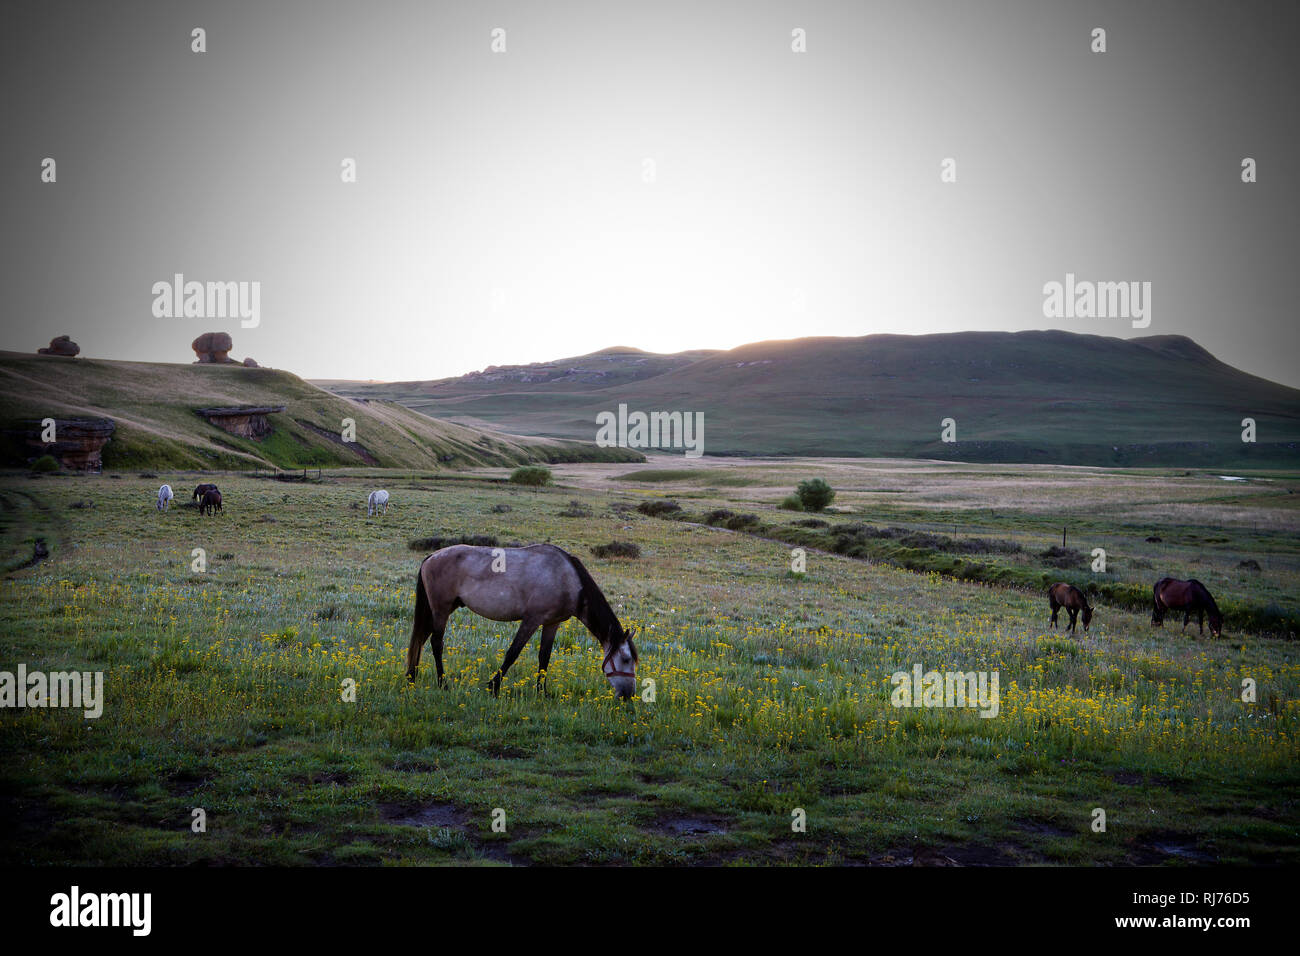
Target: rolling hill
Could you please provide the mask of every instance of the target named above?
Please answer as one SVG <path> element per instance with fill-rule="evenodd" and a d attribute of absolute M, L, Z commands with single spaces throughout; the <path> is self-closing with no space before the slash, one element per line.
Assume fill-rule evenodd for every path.
<path fill-rule="evenodd" d="M 20 422 L 46 418 L 113 418 L 117 427 L 102 453 L 106 469 L 156 467 L 214 469 L 374 466 L 432 469 L 485 465 L 510 466 L 531 462 L 642 460 L 638 453 L 560 439 L 528 438 L 434 420 L 398 404 L 363 398 L 356 401 L 331 394 L 285 371 L 229 365 L 141 363 L 0 352 L 0 429 L 5 435 L 3 452 L 6 465 L 21 465 L 31 454 L 12 433 Z M 283 405 L 284 411 L 265 416 L 272 431 L 258 439 L 231 434 L 197 414 L 197 408 Z M 345 417 L 354 420 L 356 442 L 346 444 L 339 437 Z"/>
<path fill-rule="evenodd" d="M 375 384 L 333 382 L 329 387 L 341 395 L 388 399 L 440 418 L 531 434 L 592 440 L 596 433 L 595 414 L 627 404 L 630 410 L 704 412 L 706 454 L 917 457 L 954 460 L 1139 466 L 1294 467 L 1300 463 L 1300 392 L 1227 366 L 1185 336 L 1152 336 L 1127 339 L 1053 331 L 1026 331 L 818 338 L 760 342 L 725 351 L 659 355 L 620 348 L 533 366 L 513 366 L 440 381 Z M 941 420 L 955 419 L 957 442 L 941 442 Z M 1256 443 L 1242 442 L 1242 418 L 1256 420 Z"/>

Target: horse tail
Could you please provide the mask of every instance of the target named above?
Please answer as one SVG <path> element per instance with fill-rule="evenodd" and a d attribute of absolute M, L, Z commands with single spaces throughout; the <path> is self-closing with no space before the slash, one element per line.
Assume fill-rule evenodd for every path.
<path fill-rule="evenodd" d="M 418 667 L 420 655 L 424 642 L 433 630 L 433 614 L 427 595 L 423 579 L 423 567 L 428 560 L 427 556 L 417 573 L 412 631 L 408 651 L 408 678 L 414 679 Z"/>
<path fill-rule="evenodd" d="M 1152 623 L 1157 624 L 1161 623 L 1162 617 L 1160 595 L 1161 588 L 1167 579 L 1162 579 L 1153 586 L 1153 606 Z"/>

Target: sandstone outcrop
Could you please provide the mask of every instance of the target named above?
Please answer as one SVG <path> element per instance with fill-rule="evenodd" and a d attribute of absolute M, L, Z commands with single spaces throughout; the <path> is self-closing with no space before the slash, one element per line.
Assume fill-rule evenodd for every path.
<path fill-rule="evenodd" d="M 81 351 L 78 344 L 72 341 L 68 335 L 61 335 L 51 340 L 49 346 L 37 350 L 39 354 L 74 357 Z"/>
<path fill-rule="evenodd" d="M 224 332 L 208 332 L 199 336 L 193 341 L 191 346 L 197 357 L 197 364 L 231 364 L 236 362 L 228 356 L 233 346 L 232 336 Z"/>
<path fill-rule="evenodd" d="M 195 409 L 196 413 L 218 427 L 231 434 L 248 438 L 259 439 L 274 430 L 265 417 L 269 414 L 284 412 L 286 406 L 241 406 Z"/>
<path fill-rule="evenodd" d="M 49 454 L 57 459 L 63 467 L 75 470 L 99 472 L 103 468 L 101 452 L 117 426 L 111 418 L 96 419 L 54 419 L 54 442 L 46 443 L 42 439 L 47 427 L 39 420 L 20 421 L 14 431 L 33 459 Z"/>

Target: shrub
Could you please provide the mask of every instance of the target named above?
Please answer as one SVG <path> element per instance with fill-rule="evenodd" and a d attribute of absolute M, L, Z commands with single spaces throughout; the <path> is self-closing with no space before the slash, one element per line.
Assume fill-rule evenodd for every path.
<path fill-rule="evenodd" d="M 779 506 L 782 510 L 795 511 L 804 511 L 803 503 L 797 494 L 791 494 L 782 499 Z"/>
<path fill-rule="evenodd" d="M 507 504 L 499 503 L 493 505 L 490 510 L 491 513 L 499 514 L 506 513 L 510 513 L 512 510 L 511 506 Z"/>
<path fill-rule="evenodd" d="M 611 541 L 610 543 L 593 547 L 591 552 L 598 558 L 614 558 L 637 559 L 642 555 L 639 547 L 636 543 L 617 541 Z"/>
<path fill-rule="evenodd" d="M 813 478 L 799 483 L 796 490 L 796 494 L 803 506 L 804 510 L 816 512 L 824 510 L 835 498 L 835 492 L 827 482 L 820 478 Z"/>
<path fill-rule="evenodd" d="M 1066 569 L 1082 567 L 1086 562 L 1086 556 L 1082 553 L 1075 549 L 1051 546 L 1040 554 L 1046 563 L 1054 567 Z"/>
<path fill-rule="evenodd" d="M 461 535 L 457 536 L 434 536 L 414 539 L 409 542 L 409 549 L 415 551 L 436 551 L 453 545 L 460 544 L 489 547 L 499 547 L 500 543 L 495 536 L 485 535 Z"/>
<path fill-rule="evenodd" d="M 509 479 L 511 483 L 529 486 L 545 486 L 551 482 L 552 474 L 549 468 L 542 466 L 531 465 L 520 467 L 514 470 Z"/>
<path fill-rule="evenodd" d="M 31 468 L 33 472 L 42 473 L 49 473 L 58 472 L 61 467 L 57 459 L 51 455 L 47 454 L 36 459 L 32 464 Z"/>
<path fill-rule="evenodd" d="M 641 513 L 650 516 L 658 516 L 682 510 L 681 507 L 675 500 L 667 499 L 660 499 L 641 502 L 636 509 Z"/>
<path fill-rule="evenodd" d="M 592 509 L 577 499 L 572 499 L 566 508 L 558 512 L 558 515 L 562 517 L 579 518 L 591 517 L 592 513 Z"/>
<path fill-rule="evenodd" d="M 722 527 L 732 530 L 742 530 L 760 522 L 758 516 L 753 514 L 737 514 L 727 509 L 716 509 L 705 516 L 705 524 Z"/>

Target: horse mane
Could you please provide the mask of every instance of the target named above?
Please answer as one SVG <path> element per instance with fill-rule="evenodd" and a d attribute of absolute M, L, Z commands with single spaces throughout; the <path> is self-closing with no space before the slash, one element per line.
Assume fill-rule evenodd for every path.
<path fill-rule="evenodd" d="M 1222 614 L 1213 597 L 1205 586 L 1198 580 L 1190 578 L 1189 583 L 1193 587 L 1197 593 L 1197 597 L 1203 599 L 1207 606 L 1207 609 L 1215 615 L 1222 618 Z"/>
<path fill-rule="evenodd" d="M 577 557 L 562 549 L 556 548 L 570 563 L 578 576 L 581 586 L 577 611 L 578 615 L 594 633 L 610 638 L 624 635 L 622 626 L 601 590 L 583 564 Z M 635 646 L 629 642 L 634 661 L 636 656 Z"/>

